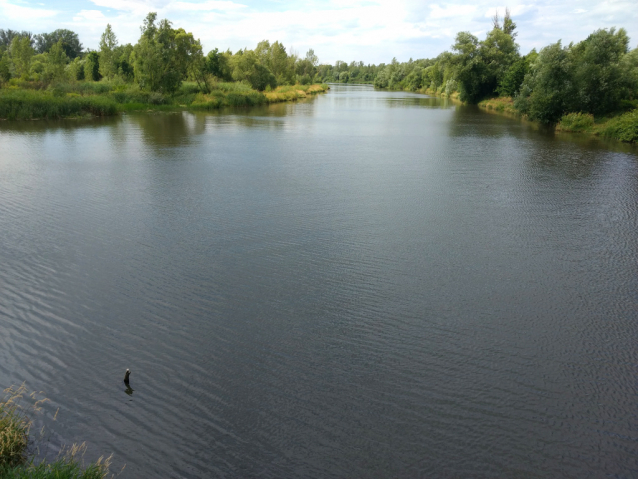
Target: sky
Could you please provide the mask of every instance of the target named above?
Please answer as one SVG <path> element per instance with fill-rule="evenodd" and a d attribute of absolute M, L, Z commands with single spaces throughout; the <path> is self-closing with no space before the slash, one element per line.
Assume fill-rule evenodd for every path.
<path fill-rule="evenodd" d="M 136 43 L 140 34 L 139 28 L 147 13 L 153 11 L 172 22 L 174 28 L 181 27 L 201 40 L 206 53 L 213 48 L 237 50 L 241 48 L 254 48 L 260 40 L 281 41 L 288 51 L 303 56 L 311 47 L 322 63 L 361 61 L 365 63 L 389 63 L 394 56 L 400 61 L 422 58 L 431 58 L 450 48 L 458 31 L 469 31 L 481 39 L 492 26 L 491 18 L 497 10 L 503 16 L 506 5 L 483 0 L 454 2 L 406 0 L 264 0 L 80 0 L 56 1 L 0 0 L 0 28 L 42 33 L 64 28 L 76 31 L 85 48 L 98 49 L 100 36 L 109 22 L 121 43 Z M 635 0 L 552 0 L 521 0 L 507 3 L 519 34 L 517 38 L 523 54 L 561 40 L 566 44 L 582 40 L 598 28 L 626 28 L 631 40 L 631 48 L 638 47 L 638 8 Z"/>

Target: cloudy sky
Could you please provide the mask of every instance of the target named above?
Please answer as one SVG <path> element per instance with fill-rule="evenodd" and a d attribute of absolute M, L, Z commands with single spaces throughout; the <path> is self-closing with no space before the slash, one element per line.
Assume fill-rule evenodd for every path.
<path fill-rule="evenodd" d="M 139 37 L 139 27 L 148 11 L 157 11 L 160 18 L 168 18 L 176 26 L 191 32 L 202 41 L 205 51 L 215 48 L 236 50 L 244 47 L 253 48 L 259 40 L 281 41 L 288 49 L 302 55 L 310 48 L 314 49 L 321 63 L 333 63 L 338 60 L 372 63 L 389 62 L 394 56 L 399 60 L 433 57 L 450 48 L 457 31 L 469 31 L 482 38 L 491 25 L 491 17 L 497 9 L 503 14 L 506 5 L 485 1 L 458 3 L 439 1 L 397 0 L 155 0 L 82 0 L 56 1 L 0 0 L 0 28 L 31 31 L 35 33 L 48 32 L 60 28 L 70 29 L 78 33 L 85 47 L 96 48 L 106 24 L 110 23 L 121 43 L 135 43 Z M 624 27 L 629 33 L 632 49 L 638 45 L 638 10 L 635 0 L 598 1 L 594 0 L 522 0 L 508 3 L 519 32 L 518 40 L 522 54 L 561 39 L 565 43 L 582 40 L 597 28 Z"/>

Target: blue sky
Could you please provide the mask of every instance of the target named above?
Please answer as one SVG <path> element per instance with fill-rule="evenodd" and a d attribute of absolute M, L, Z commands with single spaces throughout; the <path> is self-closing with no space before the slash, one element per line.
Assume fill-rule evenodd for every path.
<path fill-rule="evenodd" d="M 67 28 L 77 32 L 85 47 L 96 48 L 106 24 L 110 23 L 121 43 L 135 43 L 139 36 L 139 27 L 148 11 L 157 11 L 160 18 L 168 18 L 176 26 L 191 32 L 202 41 L 205 51 L 215 48 L 236 50 L 244 47 L 253 48 L 259 40 L 281 41 L 288 50 L 302 55 L 312 47 L 322 63 L 333 63 L 338 60 L 372 63 L 389 62 L 394 56 L 399 60 L 433 57 L 450 48 L 458 31 L 469 31 L 482 38 L 491 26 L 491 17 L 497 9 L 503 14 L 506 5 L 488 1 L 458 2 L 404 0 L 317 0 L 311 1 L 289 0 L 86 0 L 54 1 L 0 0 L 0 28 L 23 29 L 38 33 Z M 565 43 L 581 40 L 598 28 L 623 27 L 629 32 L 632 48 L 638 47 L 638 7 L 635 0 L 579 1 L 522 0 L 507 4 L 518 27 L 518 39 L 522 54 L 561 39 Z"/>

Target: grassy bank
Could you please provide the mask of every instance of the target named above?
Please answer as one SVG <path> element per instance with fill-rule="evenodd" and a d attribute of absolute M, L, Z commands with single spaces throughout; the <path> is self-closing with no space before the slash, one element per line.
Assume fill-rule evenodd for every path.
<path fill-rule="evenodd" d="M 194 83 L 185 82 L 174 95 L 166 96 L 160 93 L 143 91 L 134 85 L 103 82 L 80 82 L 56 85 L 46 88 L 34 82 L 15 82 L 0 90 L 0 119 L 11 120 L 74 118 L 90 116 L 111 116 L 120 112 L 141 110 L 202 109 L 210 110 L 226 107 L 241 107 L 288 101 L 296 101 L 328 90 L 328 85 L 304 85 L 282 86 L 263 92 L 255 91 L 246 84 L 235 82 L 223 82 L 213 83 L 210 93 L 201 93 L 199 87 Z"/>
<path fill-rule="evenodd" d="M 625 142 L 634 143 L 638 143 L 638 108 L 630 111 L 613 114 L 601 117 L 594 117 L 594 115 L 585 113 L 570 113 L 563 116 L 555 126 L 556 131 L 581 133 L 593 135 Z M 508 97 L 503 98 L 497 98 L 481 101 L 478 106 L 489 111 L 522 116 L 514 106 L 513 100 Z"/>
<path fill-rule="evenodd" d="M 9 479 L 104 479 L 109 473 L 110 458 L 105 460 L 101 459 L 83 468 L 82 457 L 86 449 L 85 445 L 74 445 L 70 448 L 62 451 L 56 460 L 52 462 L 36 462 L 35 458 L 28 455 L 28 449 L 33 416 L 41 411 L 41 406 L 47 399 L 38 399 L 35 393 L 29 393 L 24 385 L 18 388 L 12 387 L 4 390 L 4 395 L 0 400 L 0 478 Z"/>

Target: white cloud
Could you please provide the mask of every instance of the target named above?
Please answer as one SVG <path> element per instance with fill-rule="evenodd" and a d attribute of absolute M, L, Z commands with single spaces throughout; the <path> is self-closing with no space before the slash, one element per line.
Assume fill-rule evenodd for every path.
<path fill-rule="evenodd" d="M 185 2 L 179 1 L 170 4 L 168 8 L 172 10 L 181 11 L 212 11 L 219 10 L 224 11 L 244 9 L 248 6 L 230 1 L 222 1 L 210 0 L 201 3 Z"/>
<path fill-rule="evenodd" d="M 433 19 L 448 18 L 458 18 L 459 16 L 463 16 L 472 15 L 476 11 L 477 7 L 474 5 L 451 5 L 449 4 L 442 7 L 437 4 L 430 5 L 431 12 L 429 17 Z"/>
<path fill-rule="evenodd" d="M 106 17 L 101 11 L 97 10 L 81 10 L 73 19 L 74 22 L 91 21 L 102 21 L 106 19 Z"/>
<path fill-rule="evenodd" d="M 2 28 L 28 29 L 37 33 L 63 27 L 76 31 L 87 47 L 96 48 L 106 23 L 110 23 L 121 43 L 135 43 L 139 37 L 139 28 L 148 12 L 157 12 L 159 18 L 168 18 L 177 27 L 182 27 L 201 39 L 206 51 L 215 48 L 237 50 L 244 47 L 253 48 L 260 40 L 281 41 L 289 51 L 293 48 L 302 55 L 311 47 L 324 62 L 361 60 L 372 63 L 387 62 L 395 56 L 400 60 L 433 57 L 450 48 L 458 31 L 470 31 L 482 38 L 491 27 L 490 19 L 498 8 L 502 18 L 506 6 L 482 0 L 471 3 L 467 0 L 307 0 L 274 0 L 267 2 L 244 0 L 87 0 L 76 13 L 63 15 L 54 10 L 60 4 L 47 0 L 52 7 L 39 8 L 18 4 L 18 0 L 0 0 L 0 17 L 3 21 Z M 581 40 L 598 28 L 623 27 L 627 29 L 634 47 L 638 39 L 638 13 L 633 0 L 563 0 L 507 0 L 519 34 L 517 38 L 523 53 L 561 39 L 565 43 Z"/>
<path fill-rule="evenodd" d="M 22 21 L 30 19 L 37 19 L 50 18 L 56 16 L 59 12 L 55 10 L 17 5 L 6 0 L 0 0 L 0 16 L 4 20 L 17 20 Z"/>

